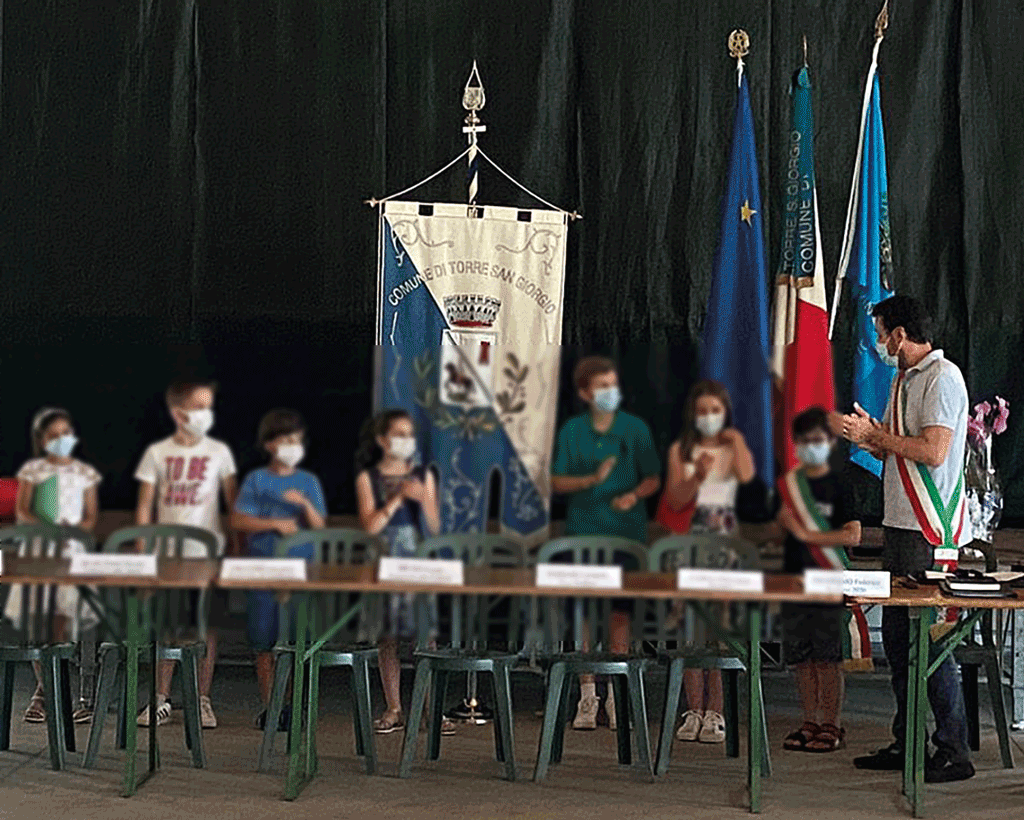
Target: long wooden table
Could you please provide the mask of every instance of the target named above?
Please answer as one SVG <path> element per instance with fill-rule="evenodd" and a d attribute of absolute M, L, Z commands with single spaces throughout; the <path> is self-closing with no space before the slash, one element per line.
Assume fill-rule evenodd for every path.
<path fill-rule="evenodd" d="M 157 576 L 98 576 L 70 575 L 68 560 L 30 557 L 14 557 L 5 555 L 0 584 L 41 586 L 77 586 L 85 599 L 114 636 L 121 636 L 126 651 L 126 750 L 123 795 L 129 798 L 159 767 L 159 753 L 156 734 L 156 699 L 158 626 L 151 614 L 143 620 L 140 604 L 149 608 L 155 594 L 168 590 L 194 589 L 201 590 L 211 586 L 219 571 L 219 562 L 210 560 L 159 559 Z M 139 654 L 144 646 L 149 646 L 153 673 L 149 696 L 150 715 L 149 730 L 148 770 L 139 779 L 136 768 Z M 110 615 L 91 592 L 89 586 L 126 589 L 123 633 L 119 625 L 111 622 Z"/>
<path fill-rule="evenodd" d="M 914 817 L 924 817 L 924 772 L 926 747 L 927 687 L 928 679 L 945 659 L 969 636 L 984 613 L 996 609 L 1024 609 L 1024 596 L 1019 589 L 1009 598 L 953 597 L 946 595 L 935 585 L 919 585 L 893 577 L 890 597 L 886 599 L 870 598 L 852 598 L 855 603 L 908 608 L 911 622 L 909 650 L 908 686 L 906 703 L 907 719 L 904 752 L 903 794 L 907 796 Z M 933 661 L 929 662 L 932 620 L 925 613 L 939 607 L 958 608 L 968 612 L 951 630 L 935 642 L 937 655 Z"/>
<path fill-rule="evenodd" d="M 579 589 L 535 586 L 535 570 L 527 568 L 466 568 L 464 586 L 453 586 L 424 583 L 391 583 L 376 581 L 376 567 L 372 565 L 309 565 L 306 581 L 245 581 L 218 579 L 217 585 L 226 589 L 268 589 L 296 596 L 296 636 L 289 757 L 284 797 L 292 801 L 316 774 L 315 730 L 316 714 L 308 708 L 305 738 L 301 733 L 302 695 L 305 685 L 306 666 L 317 652 L 360 611 L 358 605 L 352 608 L 307 645 L 308 601 L 310 594 L 351 592 L 374 593 L 428 593 L 482 596 L 619 598 L 746 602 L 749 612 L 743 655 L 748 665 L 748 781 L 751 813 L 760 812 L 761 803 L 763 715 L 761 708 L 761 665 L 760 661 L 761 613 L 764 604 L 774 602 L 841 603 L 841 596 L 805 595 L 801 576 L 790 575 L 766 575 L 764 593 L 727 593 L 677 589 L 675 573 L 624 572 L 622 589 Z"/>

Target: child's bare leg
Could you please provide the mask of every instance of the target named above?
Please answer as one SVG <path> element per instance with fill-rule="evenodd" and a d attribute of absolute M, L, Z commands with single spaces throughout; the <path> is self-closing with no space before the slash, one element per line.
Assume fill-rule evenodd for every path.
<path fill-rule="evenodd" d="M 401 713 L 400 686 L 401 665 L 398 656 L 398 640 L 392 636 L 382 638 L 379 642 L 378 666 L 387 707 L 387 711 L 397 715 Z"/>
<path fill-rule="evenodd" d="M 706 695 L 706 709 L 722 715 L 724 709 L 723 684 L 721 671 L 717 669 L 707 670 L 705 687 Z"/>
<path fill-rule="evenodd" d="M 803 710 L 804 722 L 818 724 L 819 693 L 818 668 L 813 662 L 805 662 L 796 665 L 794 669 L 798 692 Z"/>

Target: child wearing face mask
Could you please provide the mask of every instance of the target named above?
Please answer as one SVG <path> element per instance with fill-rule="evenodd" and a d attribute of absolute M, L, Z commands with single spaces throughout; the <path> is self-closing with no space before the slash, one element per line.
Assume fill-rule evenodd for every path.
<path fill-rule="evenodd" d="M 74 526 L 90 532 L 94 529 L 98 515 L 98 486 L 102 478 L 94 468 L 71 456 L 78 442 L 70 414 L 64 409 L 45 408 L 36 414 L 31 424 L 31 438 L 35 457 L 24 464 L 17 474 L 16 520 L 18 524 L 48 524 Z M 58 585 L 55 589 L 53 637 L 56 641 L 67 641 L 72 623 L 81 628 L 96 622 L 90 609 L 82 608 L 82 621 L 75 622 L 79 612 L 79 594 L 75 587 Z M 50 606 L 50 587 L 27 588 L 15 585 L 10 591 L 3 614 L 16 629 L 22 629 L 23 594 L 29 595 L 29 612 L 44 611 Z M 43 723 L 46 718 L 39 664 L 34 664 L 37 686 L 24 716 L 26 723 Z M 82 543 L 70 541 L 62 545 L 62 558 L 85 549 Z M 73 718 L 76 723 L 88 723 L 92 711 L 83 707 L 75 711 Z M 39 544 L 26 545 L 32 550 Z"/>
<path fill-rule="evenodd" d="M 753 458 L 742 434 L 732 426 L 732 405 L 727 389 L 713 380 L 697 382 L 690 391 L 684 412 L 684 424 L 678 440 L 672 444 L 668 456 L 668 471 L 664 501 L 673 513 L 690 512 L 689 526 L 679 526 L 679 531 L 726 535 L 737 534 L 736 498 L 739 486 L 753 480 L 755 473 Z M 676 735 L 677 740 L 718 743 L 725 740 L 722 679 L 720 670 L 687 669 L 683 675 L 688 706 Z M 697 644 L 704 644 L 711 638 L 704 633 L 703 624 L 697 623 L 695 631 Z M 683 613 L 683 605 L 677 604 L 670 616 L 677 621 Z"/>
<path fill-rule="evenodd" d="M 277 538 L 291 535 L 302 529 L 324 529 L 326 510 L 321 484 L 313 473 L 297 468 L 305 456 L 305 422 L 297 412 L 279 408 L 266 414 L 260 422 L 258 433 L 258 446 L 270 457 L 269 465 L 250 472 L 243 482 L 231 518 L 232 528 L 249 535 L 248 554 L 258 557 L 274 557 Z M 273 591 L 252 591 L 247 594 L 248 637 L 256 652 L 256 672 L 263 708 L 255 721 L 256 728 L 263 730 L 273 685 L 274 671 L 273 647 L 278 639 L 279 623 L 279 607 Z M 288 555 L 312 560 L 315 556 L 315 545 L 311 542 L 293 548 Z M 290 705 L 281 712 L 278 729 L 285 732 L 291 723 Z"/>
<path fill-rule="evenodd" d="M 807 568 L 842 569 L 848 566 L 844 548 L 860 544 L 861 524 L 851 518 L 843 482 L 830 470 L 829 458 L 836 440 L 829 428 L 828 416 L 824 409 L 815 407 L 796 415 L 792 428 L 796 454 L 800 464 L 779 481 L 780 510 L 776 521 L 787 534 L 784 551 L 784 572 L 801 573 Z M 782 608 L 786 662 L 793 666 L 804 714 L 804 724 L 784 739 L 786 750 L 827 753 L 845 746 L 845 730 L 841 728 L 840 714 L 843 698 L 844 632 L 852 628 L 860 634 L 867 631 L 862 612 L 848 609 L 841 605 L 784 604 Z M 867 657 L 870 664 L 870 646 L 868 642 Z"/>
<path fill-rule="evenodd" d="M 648 516 L 645 500 L 659 490 L 661 465 L 648 425 L 639 417 L 620 409 L 621 393 L 615 363 L 603 357 L 587 356 L 577 363 L 572 377 L 578 396 L 588 407 L 585 412 L 567 420 L 559 431 L 552 467 L 552 491 L 568 495 L 564 535 L 620 537 L 647 544 Z M 614 691 L 610 686 L 603 704 L 599 701 L 595 679 L 583 674 L 580 678 L 580 698 L 572 725 L 575 730 L 589 731 L 597 728 L 602 705 L 608 728 L 616 729 Z M 612 601 L 608 629 L 608 649 L 614 653 L 623 654 L 629 651 L 634 603 L 628 599 L 617 598 Z M 628 554 L 617 554 L 614 559 L 626 570 L 639 570 L 634 557 Z"/>
<path fill-rule="evenodd" d="M 381 535 L 388 544 L 391 557 L 415 557 L 425 524 L 429 534 L 437 534 L 441 528 L 434 476 L 412 462 L 416 453 L 415 429 L 411 418 L 403 409 L 385 410 L 367 421 L 360 434 L 360 442 L 355 459 L 357 504 L 361 525 L 368 533 Z M 384 634 L 379 643 L 379 667 L 387 710 L 373 723 L 377 734 L 387 734 L 404 728 L 400 696 L 399 640 L 411 640 L 417 636 L 418 625 L 415 613 L 415 596 L 411 594 L 390 595 L 385 612 Z M 432 631 L 437 625 L 436 599 L 431 595 L 428 607 Z M 453 735 L 456 729 L 450 720 L 442 719 L 442 735 Z"/>
<path fill-rule="evenodd" d="M 136 525 L 176 524 L 200 527 L 216 534 L 222 554 L 225 541 L 220 519 L 219 493 L 223 494 L 227 510 L 233 509 L 237 494 L 235 462 L 228 445 L 206 436 L 213 425 L 214 384 L 207 382 L 174 382 L 166 392 L 166 403 L 175 426 L 175 434 L 150 446 L 145 452 L 135 474 L 139 484 Z M 210 699 L 217 647 L 217 633 L 208 627 L 206 655 L 199 663 L 200 718 L 203 729 L 215 729 L 217 722 Z M 171 717 L 171 705 L 168 698 L 175 665 L 172 660 L 159 663 L 156 718 L 158 726 L 168 723 Z M 185 558 L 207 558 L 206 547 L 202 543 L 186 540 L 182 553 Z M 138 726 L 149 726 L 150 714 L 148 705 L 139 713 Z M 196 591 L 189 595 L 191 609 L 196 610 L 200 594 Z"/>

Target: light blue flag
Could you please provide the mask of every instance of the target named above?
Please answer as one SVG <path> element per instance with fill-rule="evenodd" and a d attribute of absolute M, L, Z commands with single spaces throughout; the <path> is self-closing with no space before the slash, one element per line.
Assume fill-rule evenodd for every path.
<path fill-rule="evenodd" d="M 746 77 L 741 76 L 736 108 L 732 146 L 722 216 L 720 239 L 714 262 L 712 282 L 704 325 L 701 377 L 714 380 L 727 387 L 733 403 L 734 424 L 744 436 L 753 454 L 758 477 L 771 489 L 774 485 L 774 460 L 772 440 L 771 388 L 766 255 L 763 234 L 763 220 L 751 108 Z"/>
<path fill-rule="evenodd" d="M 860 139 L 851 190 L 841 259 L 837 277 L 830 335 L 834 326 L 842 280 L 848 278 L 855 312 L 853 332 L 855 341 L 852 396 L 874 419 L 882 419 L 895 370 L 882 362 L 875 348 L 877 336 L 871 312 L 875 304 L 894 295 L 892 284 L 892 258 L 887 193 L 886 159 L 877 67 L 877 44 L 866 84 L 860 132 Z M 851 460 L 880 477 L 882 462 L 857 447 L 851 447 Z"/>

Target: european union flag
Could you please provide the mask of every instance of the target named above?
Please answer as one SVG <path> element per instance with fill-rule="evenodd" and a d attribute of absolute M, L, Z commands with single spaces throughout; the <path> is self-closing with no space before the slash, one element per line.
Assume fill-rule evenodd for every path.
<path fill-rule="evenodd" d="M 885 149 L 877 66 L 873 59 L 866 84 L 858 150 L 851 189 L 842 256 L 836 282 L 836 297 L 833 301 L 833 326 L 843 278 L 850 279 L 855 314 L 853 331 L 855 344 L 852 396 L 873 418 L 882 419 L 895 370 L 882 362 L 875 348 L 877 335 L 871 313 L 875 304 L 893 295 L 891 282 L 892 258 L 887 196 L 887 179 Z M 881 462 L 861 449 L 852 447 L 850 459 L 880 477 L 882 468 Z"/>
<path fill-rule="evenodd" d="M 720 382 L 728 389 L 734 405 L 734 425 L 742 432 L 752 452 L 759 477 L 770 489 L 774 484 L 772 434 L 770 358 L 768 321 L 767 267 L 762 225 L 763 215 L 761 204 L 751 108 L 746 77 L 741 75 L 734 122 L 733 138 L 722 217 L 720 240 L 714 261 L 713 275 L 703 333 L 702 377 Z"/>

